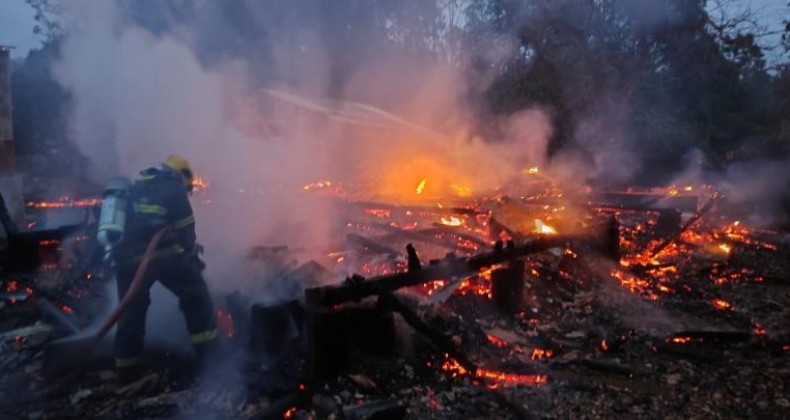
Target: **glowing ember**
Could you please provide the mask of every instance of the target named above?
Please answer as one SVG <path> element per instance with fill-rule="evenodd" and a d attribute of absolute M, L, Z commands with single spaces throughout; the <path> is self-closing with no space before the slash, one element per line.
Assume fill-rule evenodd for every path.
<path fill-rule="evenodd" d="M 216 314 L 217 322 L 217 326 L 222 335 L 228 338 L 233 338 L 235 334 L 234 321 L 232 315 L 226 311 L 222 309 L 217 309 Z"/>
<path fill-rule="evenodd" d="M 718 299 L 713 299 L 712 303 L 715 308 L 721 310 L 733 310 L 733 309 L 732 305 L 728 302 L 717 298 Z"/>
<path fill-rule="evenodd" d="M 721 244 L 717 247 L 721 250 L 727 254 L 730 254 L 732 249 L 732 246 L 728 244 Z"/>
<path fill-rule="evenodd" d="M 308 192 L 312 191 L 317 190 L 328 188 L 332 186 L 332 182 L 327 180 L 320 180 L 322 181 L 312 182 L 314 183 L 309 183 L 303 186 L 303 190 Z"/>
<path fill-rule="evenodd" d="M 60 309 L 61 309 L 61 311 L 67 314 L 71 314 L 73 313 L 73 309 L 70 307 L 66 305 L 62 305 Z"/>
<path fill-rule="evenodd" d="M 76 207 L 91 207 L 101 205 L 101 199 L 86 199 L 72 200 L 68 198 L 64 198 L 59 201 L 51 202 L 41 201 L 43 202 L 34 202 L 32 201 L 27 203 L 27 207 L 35 209 L 67 208 Z"/>
<path fill-rule="evenodd" d="M 501 339 L 497 337 L 491 335 L 487 335 L 487 340 L 492 344 L 498 347 L 506 347 L 510 344 L 508 342 Z"/>
<path fill-rule="evenodd" d="M 691 337 L 674 337 L 669 340 L 669 341 L 673 343 L 680 344 L 686 344 L 692 341 Z"/>
<path fill-rule="evenodd" d="M 602 340 L 600 346 L 603 351 L 608 351 L 609 349 L 609 347 L 606 341 L 607 340 Z"/>
<path fill-rule="evenodd" d="M 465 222 L 460 218 L 452 216 L 448 216 L 450 217 L 442 217 L 440 222 L 444 225 L 457 227 L 458 226 L 462 226 Z"/>
<path fill-rule="evenodd" d="M 557 232 L 555 228 L 546 224 L 541 220 L 539 219 L 535 219 L 535 232 L 539 234 L 545 234 L 552 235 L 557 234 Z"/>
<path fill-rule="evenodd" d="M 378 218 L 389 218 L 391 215 L 391 211 L 386 209 L 365 208 L 364 211 L 365 214 L 371 216 Z"/>
<path fill-rule="evenodd" d="M 478 378 L 496 381 L 504 384 L 505 385 L 541 385 L 547 382 L 547 375 L 536 375 L 516 374 L 482 369 L 478 369 L 476 375 Z"/>
<path fill-rule="evenodd" d="M 293 418 L 297 411 L 297 408 L 295 407 L 291 407 L 283 413 L 283 418 L 285 419 L 289 419 Z"/>
<path fill-rule="evenodd" d="M 550 358 L 554 355 L 552 350 L 547 350 L 543 349 L 535 348 L 530 355 L 530 360 L 541 360 Z"/>
<path fill-rule="evenodd" d="M 477 378 L 495 382 L 497 383 L 489 386 L 491 388 L 496 388 L 499 384 L 506 385 L 541 385 L 547 382 L 547 375 L 533 375 L 510 373 L 498 371 L 483 369 L 478 368 L 474 375 Z M 469 371 L 458 363 L 455 359 L 450 358 L 449 355 L 445 355 L 445 360 L 441 368 L 450 374 L 453 378 L 469 374 Z"/>
<path fill-rule="evenodd" d="M 422 179 L 416 188 L 416 195 L 421 195 L 423 192 L 426 185 L 426 179 Z"/>
<path fill-rule="evenodd" d="M 461 365 L 458 361 L 449 357 L 449 355 L 445 355 L 445 360 L 441 367 L 441 369 L 449 373 L 453 378 L 460 376 L 466 375 L 469 371 Z"/>

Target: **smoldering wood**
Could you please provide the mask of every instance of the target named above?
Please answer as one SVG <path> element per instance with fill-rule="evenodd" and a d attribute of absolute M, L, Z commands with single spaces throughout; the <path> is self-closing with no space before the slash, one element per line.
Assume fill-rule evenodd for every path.
<path fill-rule="evenodd" d="M 369 279 L 359 278 L 355 280 L 349 279 L 342 284 L 307 289 L 305 293 L 307 305 L 331 306 L 367 297 L 391 292 L 400 288 L 422 284 L 432 280 L 464 275 L 500 263 L 512 260 L 555 247 L 561 247 L 570 241 L 586 239 L 578 236 L 563 236 L 559 235 L 531 240 L 506 248 L 500 246 L 493 251 L 481 253 L 469 258 L 458 258 L 452 255 L 438 261 L 432 261 L 430 265 L 419 270 L 375 277 Z"/>
<path fill-rule="evenodd" d="M 35 270 L 41 263 L 41 242 L 53 240 L 61 241 L 65 238 L 81 229 L 84 225 L 78 224 L 61 226 L 53 229 L 45 229 L 19 232 L 8 236 L 8 240 L 7 259 L 6 264 L 8 269 L 13 270 Z"/>
<path fill-rule="evenodd" d="M 674 242 L 685 232 L 701 218 L 710 211 L 718 198 L 719 196 L 715 195 L 710 198 L 706 204 L 701 208 L 682 226 L 672 235 L 665 240 L 654 249 L 652 250 L 651 257 L 655 257 L 668 246 Z"/>
<path fill-rule="evenodd" d="M 684 212 L 692 212 L 696 210 L 698 206 L 698 198 L 696 194 L 680 194 L 673 196 L 660 193 L 619 191 L 593 191 L 588 196 L 592 206 L 628 207 L 642 208 L 647 207 L 671 207 Z"/>
<path fill-rule="evenodd" d="M 377 238 L 377 242 L 388 242 L 395 239 L 404 239 L 412 241 L 428 243 L 443 247 L 448 249 L 455 249 L 458 245 L 456 241 L 445 238 L 436 237 L 430 230 L 407 231 L 387 224 L 376 224 L 373 226 L 389 232 L 387 235 Z"/>
<path fill-rule="evenodd" d="M 379 254 L 396 255 L 399 253 L 393 249 L 380 244 L 372 240 L 356 234 L 347 234 L 346 239 L 351 243 L 366 248 L 373 252 Z"/>
<path fill-rule="evenodd" d="M 686 331 L 678 331 L 670 338 L 679 337 L 687 337 L 693 340 L 715 341 L 722 342 L 746 342 L 753 338 L 753 334 L 749 331 L 727 330 L 720 331 L 714 330 L 690 330 Z"/>
<path fill-rule="evenodd" d="M 450 234 L 464 240 L 467 240 L 481 247 L 489 247 L 492 243 L 489 241 L 474 235 L 468 233 L 457 227 L 450 226 L 435 222 L 432 223 L 433 229 L 427 229 L 420 231 L 428 234 L 443 233 Z"/>

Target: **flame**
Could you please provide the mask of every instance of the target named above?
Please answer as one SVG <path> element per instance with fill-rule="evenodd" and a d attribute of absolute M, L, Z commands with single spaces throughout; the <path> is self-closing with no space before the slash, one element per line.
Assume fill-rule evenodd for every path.
<path fill-rule="evenodd" d="M 462 226 L 464 223 L 463 219 L 454 216 L 451 216 L 447 217 L 442 217 L 440 222 L 444 225 L 457 227 L 458 226 Z"/>
<path fill-rule="evenodd" d="M 713 299 L 712 303 L 715 308 L 721 310 L 731 310 L 733 309 L 732 305 L 728 302 L 721 299 L 715 298 L 717 299 Z"/>
<path fill-rule="evenodd" d="M 718 248 L 727 254 L 730 254 L 732 249 L 732 246 L 728 244 L 722 244 L 718 245 Z"/>
<path fill-rule="evenodd" d="M 472 195 L 472 191 L 469 187 L 457 184 L 451 184 L 450 189 L 454 192 L 456 196 L 461 197 L 469 197 Z"/>
<path fill-rule="evenodd" d="M 200 176 L 195 176 L 192 181 L 192 184 L 193 192 L 197 192 L 199 191 L 206 190 L 209 186 L 210 185 L 206 179 Z"/>
<path fill-rule="evenodd" d="M 426 185 L 426 180 L 424 177 L 420 182 L 416 188 L 416 195 L 421 195 L 423 192 Z"/>
<path fill-rule="evenodd" d="M 692 341 L 691 337 L 687 337 L 684 336 L 680 337 L 674 337 L 669 340 L 673 343 L 680 344 L 686 344 Z"/>
<path fill-rule="evenodd" d="M 551 226 L 550 226 L 546 224 L 540 219 L 535 219 L 535 232 L 539 234 L 545 234 L 552 235 L 557 234 L 557 230 Z"/>
<path fill-rule="evenodd" d="M 526 174 L 533 175 L 535 175 L 539 173 L 539 168 L 536 166 L 528 168 L 525 169 Z"/>

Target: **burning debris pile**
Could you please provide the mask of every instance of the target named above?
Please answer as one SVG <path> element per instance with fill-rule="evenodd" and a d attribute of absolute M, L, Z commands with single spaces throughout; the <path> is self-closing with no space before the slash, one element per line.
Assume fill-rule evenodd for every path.
<path fill-rule="evenodd" d="M 91 221 L 56 239 L 40 233 L 36 251 L 40 269 L 7 271 L 3 278 L 2 373 L 5 411 L 16 416 L 136 416 L 207 415 L 255 418 L 518 418 L 594 416 L 707 417 L 719 413 L 742 416 L 770 416 L 788 407 L 788 285 L 790 238 L 786 233 L 749 227 L 728 215 L 725 200 L 711 187 L 673 187 L 641 191 L 561 190 L 533 167 L 525 175 L 541 179 L 526 186 L 520 194 L 429 196 L 426 178 L 414 186 L 413 199 L 367 200 L 328 180 L 305 185 L 302 192 L 333 203 L 346 217 L 335 227 L 336 245 L 306 264 L 296 265 L 289 247 L 258 247 L 249 257 L 280 268 L 265 281 L 286 284 L 297 293 L 289 300 L 261 303 L 237 293 L 219 299 L 218 323 L 231 355 L 223 368 L 245 378 L 234 388 L 190 385 L 188 357 L 167 348 L 149 355 L 151 371 L 136 383 L 116 389 L 104 381 L 113 375 L 99 353 L 76 362 L 83 374 L 52 366 L 61 357 L 52 339 L 88 329 L 107 308 L 95 308 L 105 280 L 92 246 Z M 63 240 L 78 258 L 67 261 L 50 256 L 64 251 Z M 94 205 L 91 199 L 55 202 L 69 206 Z M 32 202 L 30 208 L 58 207 Z M 203 201 L 210 202 L 210 187 Z"/>

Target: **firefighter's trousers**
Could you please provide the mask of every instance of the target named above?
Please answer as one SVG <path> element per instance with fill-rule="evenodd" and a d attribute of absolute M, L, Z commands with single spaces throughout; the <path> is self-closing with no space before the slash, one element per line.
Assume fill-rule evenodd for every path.
<path fill-rule="evenodd" d="M 150 303 L 150 289 L 155 281 L 159 281 L 179 299 L 179 306 L 185 317 L 191 343 L 199 354 L 206 348 L 216 346 L 217 340 L 216 323 L 211 300 L 206 284 L 198 267 L 182 256 L 178 255 L 151 261 L 142 286 L 137 296 L 120 316 L 115 337 L 115 346 L 116 368 L 135 368 L 140 362 L 144 340 L 147 310 Z M 137 268 L 137 264 L 119 265 L 116 270 L 119 302 L 129 289 Z"/>

